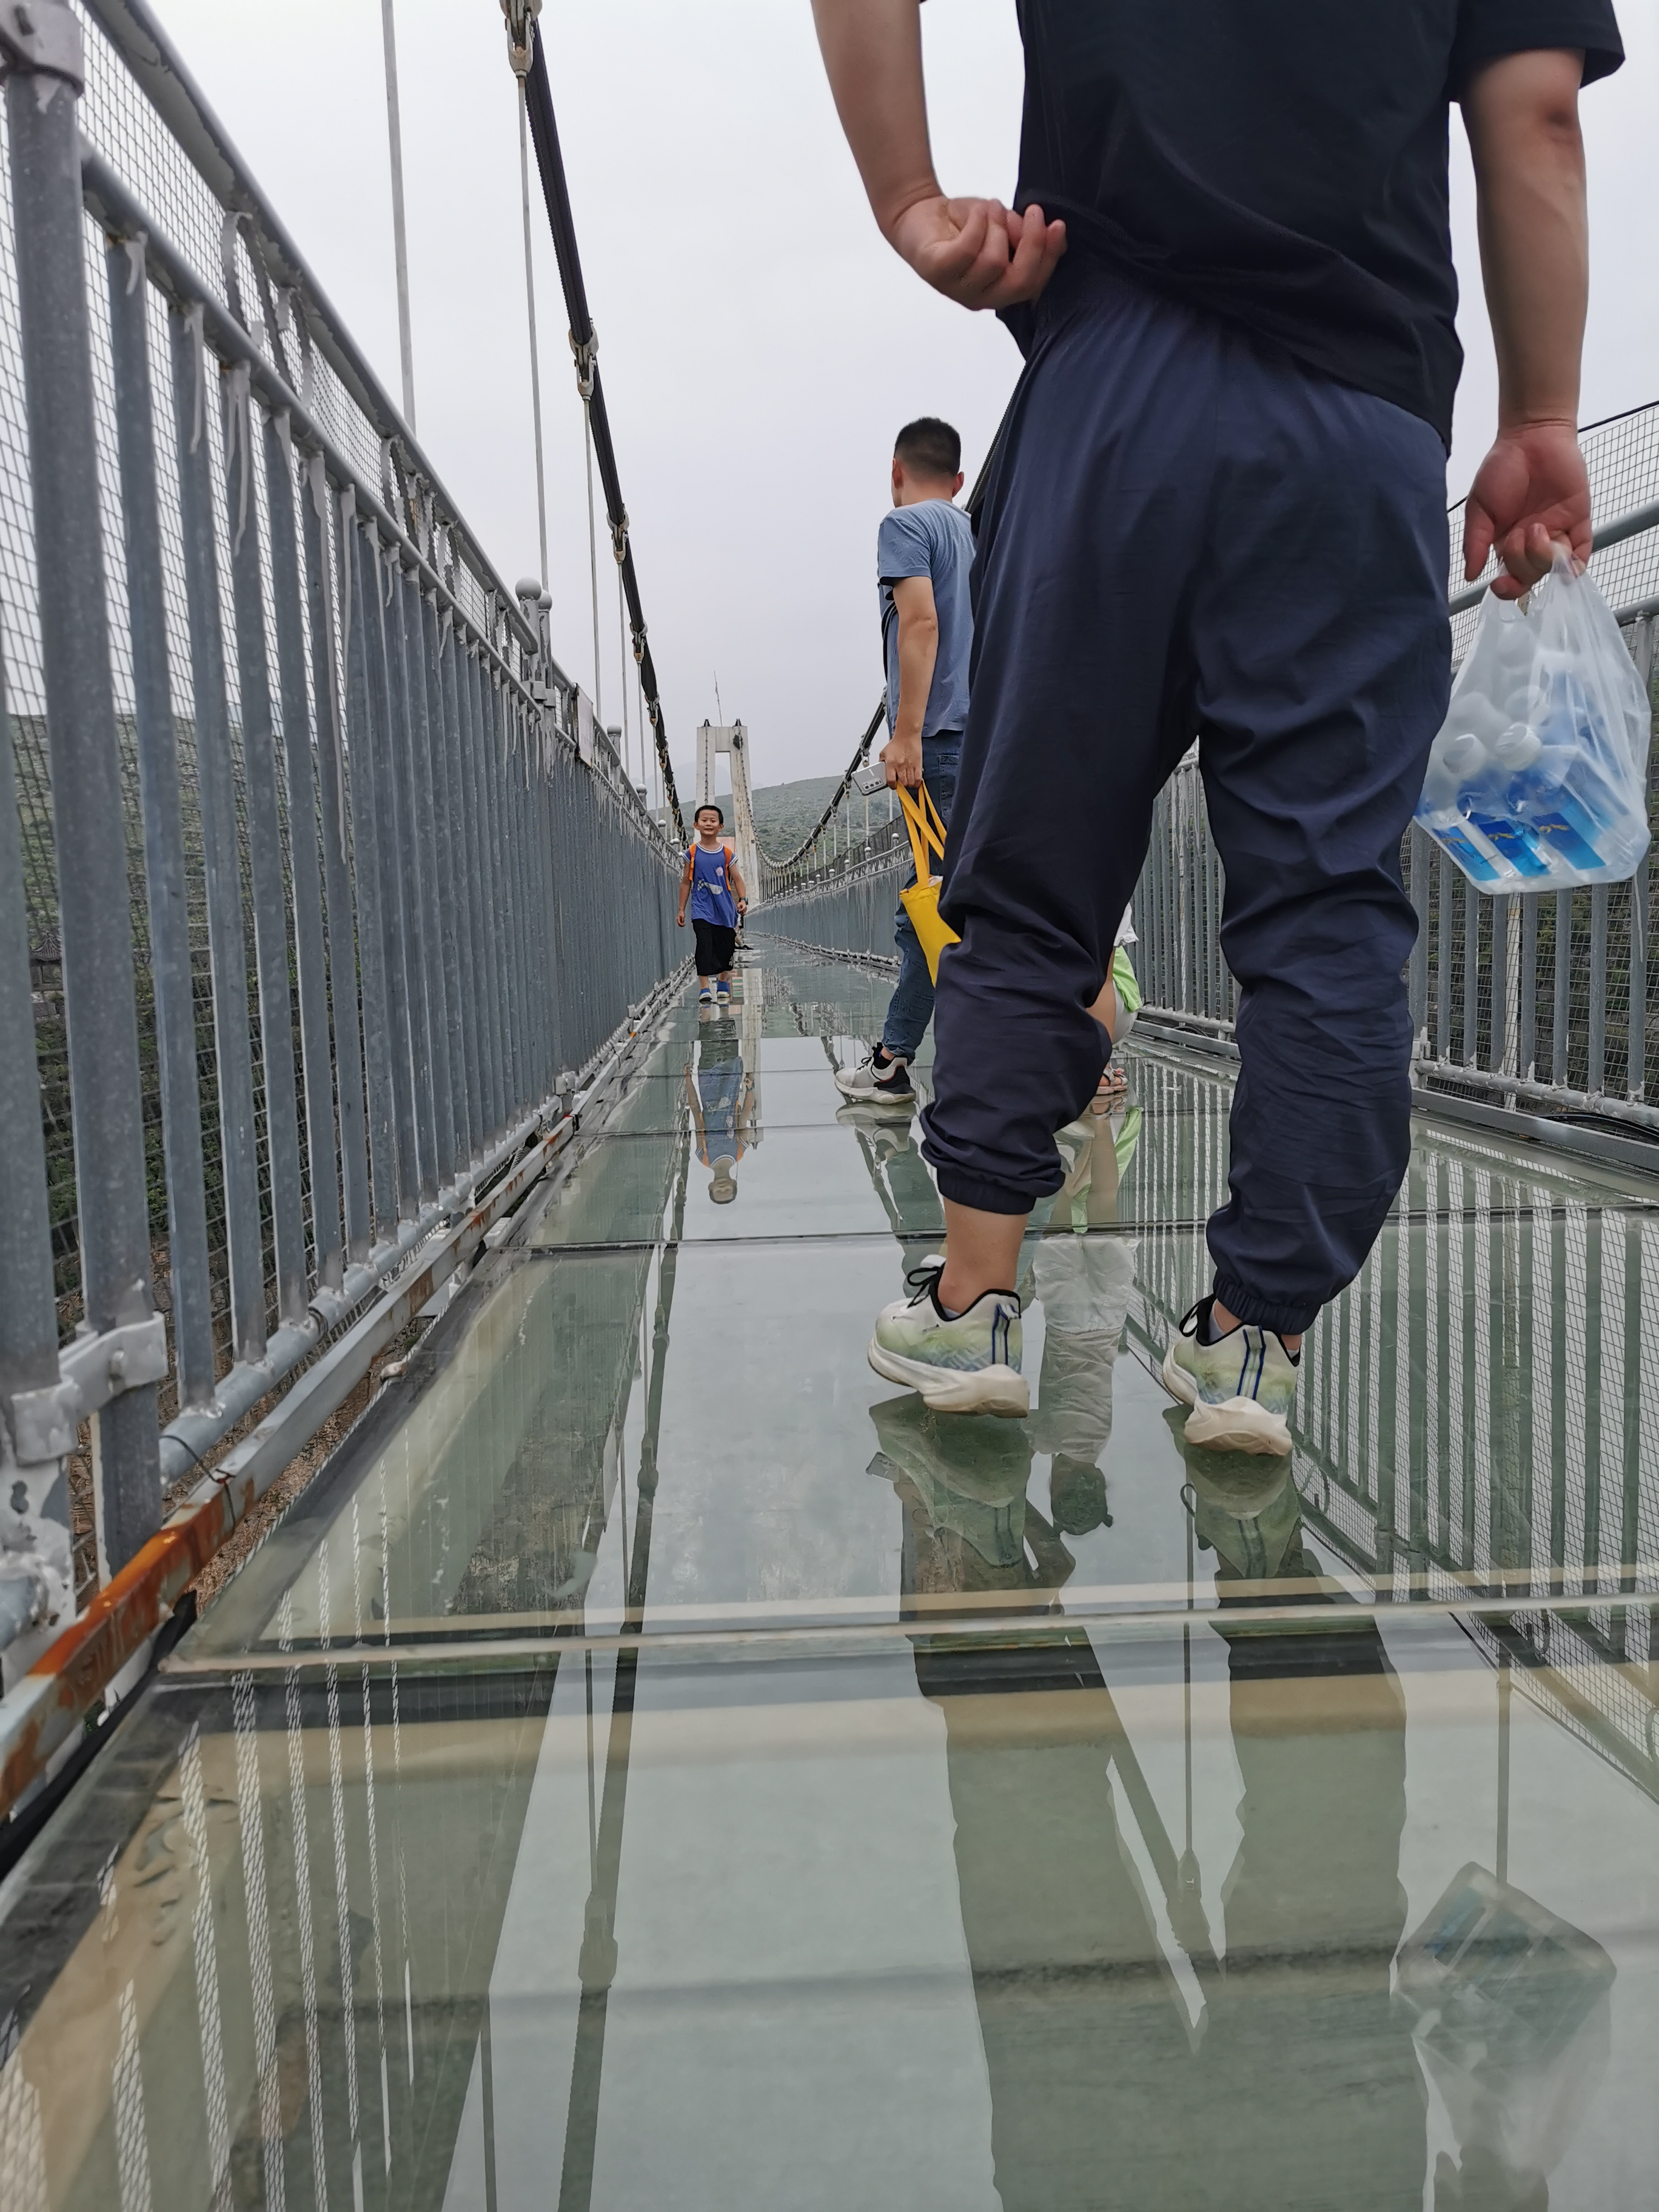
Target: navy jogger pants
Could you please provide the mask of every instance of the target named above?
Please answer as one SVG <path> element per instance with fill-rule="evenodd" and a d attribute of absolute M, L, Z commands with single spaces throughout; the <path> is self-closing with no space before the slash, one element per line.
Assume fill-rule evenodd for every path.
<path fill-rule="evenodd" d="M 1398 858 L 1449 684 L 1444 455 L 1435 429 L 1391 404 L 1317 374 L 1231 325 L 1141 289 L 1079 258 L 1062 264 L 1038 307 L 1036 337 L 981 510 L 969 712 L 940 909 L 962 938 L 941 959 L 935 1018 L 936 1061 L 924 1148 L 945 1198 L 988 1211 L 1023 1214 L 1063 1179 L 1054 1133 L 1085 1109 L 1105 1063 L 1105 1036 L 1090 1015 L 1146 851 L 1154 797 L 1196 735 L 1212 830 L 1225 870 L 1222 949 L 1241 989 L 1228 1203 L 1208 1224 L 1217 1294 L 1243 1320 L 1297 1332 L 1358 1273 L 1402 1179 L 1409 1150 L 1409 1024 L 1403 972 L 1416 933 Z"/>

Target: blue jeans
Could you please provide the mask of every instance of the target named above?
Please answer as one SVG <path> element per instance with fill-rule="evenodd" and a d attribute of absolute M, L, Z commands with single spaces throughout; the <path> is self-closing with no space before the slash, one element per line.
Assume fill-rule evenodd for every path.
<path fill-rule="evenodd" d="M 1062 1183 L 1054 1133 L 1086 1107 L 1106 1059 L 1106 1036 L 1089 1014 L 1146 853 L 1157 793 L 1195 733 L 1211 823 L 1225 873 L 1221 947 L 1241 989 L 1227 1203 L 1207 1224 L 1217 1295 L 1240 1320 L 1297 1332 L 1358 1273 L 1396 1194 L 1410 1154 L 1410 1025 L 1403 974 L 1418 924 L 1401 885 L 1400 852 L 1448 695 L 1443 449 L 1431 426 L 1383 400 L 1321 375 L 1228 323 L 1111 276 L 1073 251 L 1042 295 L 1033 351 L 1006 420 L 980 517 L 971 697 L 941 916 L 962 934 L 942 968 L 924 1152 L 946 1200 L 1018 1216 Z"/>
<path fill-rule="evenodd" d="M 915 1058 L 934 1009 L 934 987 L 924 954 L 907 912 L 902 904 L 896 908 L 895 938 L 900 954 L 900 973 L 887 1012 L 881 1042 L 889 1057 Z M 928 793 L 947 828 L 954 799 L 962 749 L 962 732 L 945 731 L 922 740 L 924 782 Z M 906 888 L 916 882 L 914 864 L 904 877 Z"/>

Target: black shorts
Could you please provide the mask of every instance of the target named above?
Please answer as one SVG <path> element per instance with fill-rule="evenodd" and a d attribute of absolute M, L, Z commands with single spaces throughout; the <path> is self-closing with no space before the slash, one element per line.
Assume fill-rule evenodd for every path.
<path fill-rule="evenodd" d="M 697 975 L 703 977 L 720 975 L 733 966 L 736 939 L 736 929 L 694 916 L 692 922 L 696 944 L 696 963 Z"/>

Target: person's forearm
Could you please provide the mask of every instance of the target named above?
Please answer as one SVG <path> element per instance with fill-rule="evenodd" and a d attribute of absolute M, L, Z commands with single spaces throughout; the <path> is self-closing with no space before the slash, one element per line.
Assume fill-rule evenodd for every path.
<path fill-rule="evenodd" d="M 1479 71 L 1462 104 L 1476 173 L 1482 275 L 1498 367 L 1500 431 L 1530 422 L 1576 422 L 1588 289 L 1588 234 L 1583 150 L 1576 108 L 1583 57 L 1558 51 L 1510 56 Z"/>
<path fill-rule="evenodd" d="M 894 726 L 894 739 L 901 741 L 920 741 L 936 665 L 939 641 L 937 617 L 916 617 L 907 622 L 901 615 L 898 629 L 897 647 L 900 691 Z"/>
<path fill-rule="evenodd" d="M 889 238 L 905 209 L 940 193 L 931 156 L 921 42 L 920 0 L 812 0 L 820 48 L 840 118 L 878 226 Z"/>

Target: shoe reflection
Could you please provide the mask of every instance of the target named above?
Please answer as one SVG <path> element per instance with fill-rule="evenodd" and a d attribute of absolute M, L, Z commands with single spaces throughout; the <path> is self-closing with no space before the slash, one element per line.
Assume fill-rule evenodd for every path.
<path fill-rule="evenodd" d="M 900 1591 L 907 1611 L 926 1611 L 927 1601 L 983 1593 L 1033 1594 L 1048 1601 L 1073 1575 L 1076 1563 L 1058 1532 L 1062 1508 L 1075 1519 L 1088 1509 L 1073 1490 L 1063 1491 L 1051 1522 L 1026 1498 L 1034 1452 L 1024 1421 L 969 1419 L 933 1413 L 913 1394 L 873 1405 L 870 1413 L 880 1445 L 867 1471 L 892 1482 L 904 1511 Z"/>

